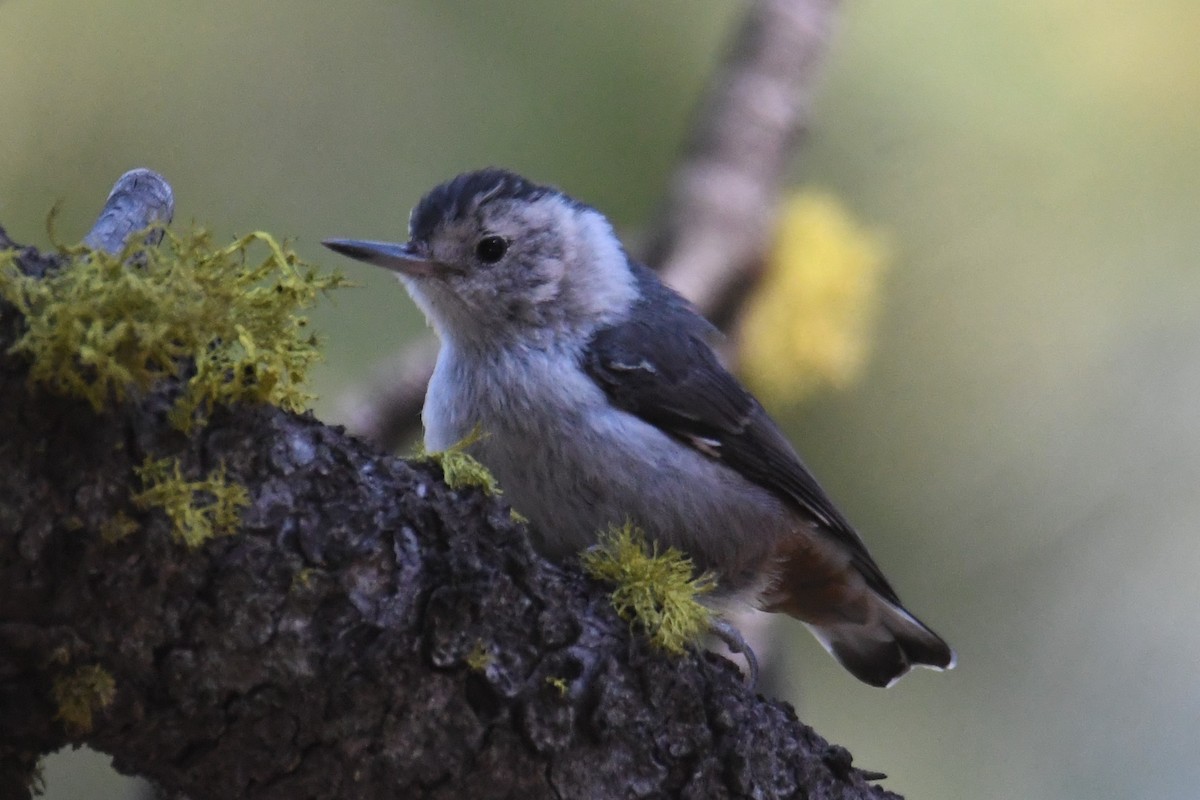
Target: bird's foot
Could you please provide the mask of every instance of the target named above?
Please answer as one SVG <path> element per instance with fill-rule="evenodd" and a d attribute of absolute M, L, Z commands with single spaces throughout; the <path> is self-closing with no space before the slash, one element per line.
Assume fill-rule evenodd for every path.
<path fill-rule="evenodd" d="M 732 653 L 740 654 L 745 658 L 747 665 L 747 685 L 752 691 L 756 688 L 759 677 L 759 667 L 757 659 L 752 649 L 738 629 L 726 620 L 720 617 L 713 617 L 711 631 Z"/>

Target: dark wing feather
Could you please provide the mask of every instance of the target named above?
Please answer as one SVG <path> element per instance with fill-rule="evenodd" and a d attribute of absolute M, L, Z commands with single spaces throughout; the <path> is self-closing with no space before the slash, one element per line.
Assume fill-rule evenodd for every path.
<path fill-rule="evenodd" d="M 678 295 L 661 284 L 649 269 L 633 264 L 643 296 L 624 322 L 597 331 L 583 356 L 583 368 L 606 393 L 613 404 L 668 433 L 785 500 L 849 550 L 854 564 L 873 588 L 891 602 L 900 602 L 849 522 L 839 512 L 759 403 L 719 362 L 707 340 L 715 330 Z"/>

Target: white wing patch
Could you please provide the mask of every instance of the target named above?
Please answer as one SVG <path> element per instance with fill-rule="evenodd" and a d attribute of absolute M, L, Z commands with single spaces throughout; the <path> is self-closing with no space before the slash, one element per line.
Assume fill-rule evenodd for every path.
<path fill-rule="evenodd" d="M 687 434 L 686 438 L 688 442 L 694 449 L 715 460 L 721 460 L 721 444 L 718 440 L 693 434 Z"/>
<path fill-rule="evenodd" d="M 614 370 L 627 372 L 638 371 L 643 371 L 652 374 L 657 374 L 657 369 L 648 359 L 641 359 L 638 363 L 625 363 L 614 360 L 607 362 L 607 366 Z"/>

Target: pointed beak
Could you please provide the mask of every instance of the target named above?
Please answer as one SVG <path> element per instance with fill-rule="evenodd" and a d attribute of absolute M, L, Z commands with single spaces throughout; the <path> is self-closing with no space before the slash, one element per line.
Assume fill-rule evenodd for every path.
<path fill-rule="evenodd" d="M 327 239 L 321 243 L 335 252 L 354 259 L 413 277 L 424 277 L 432 275 L 439 271 L 440 265 L 417 252 L 411 242 L 402 244 L 346 239 Z"/>

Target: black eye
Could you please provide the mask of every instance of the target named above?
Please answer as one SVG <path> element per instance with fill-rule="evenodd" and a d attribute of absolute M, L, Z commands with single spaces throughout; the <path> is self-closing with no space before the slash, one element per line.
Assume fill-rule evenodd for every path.
<path fill-rule="evenodd" d="M 491 235 L 483 238 L 478 242 L 475 248 L 475 253 L 479 260 L 488 264 L 493 264 L 499 261 L 505 254 L 508 248 L 508 243 L 502 236 Z"/>

